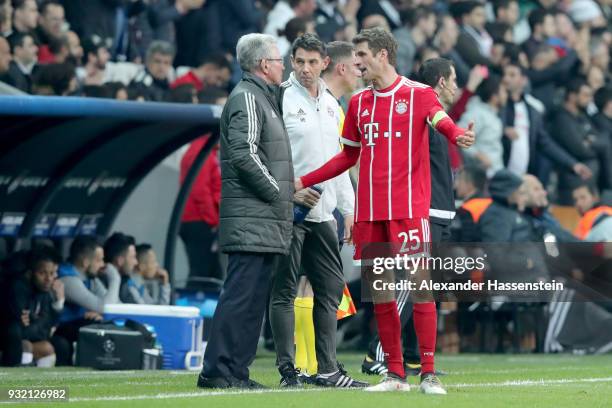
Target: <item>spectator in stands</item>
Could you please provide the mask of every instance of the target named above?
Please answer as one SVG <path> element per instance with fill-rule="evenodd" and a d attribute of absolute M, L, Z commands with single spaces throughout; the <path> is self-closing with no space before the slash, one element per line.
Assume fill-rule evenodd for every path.
<path fill-rule="evenodd" d="M 391 32 L 391 27 L 386 17 L 380 14 L 370 14 L 363 19 L 362 24 L 362 29 L 370 29 L 378 27 L 386 31 Z"/>
<path fill-rule="evenodd" d="M 9 70 L 11 63 L 13 57 L 12 56 L 9 43 L 5 38 L 0 36 L 0 82 L 4 76 Z"/>
<path fill-rule="evenodd" d="M 172 71 L 172 62 L 175 55 L 174 47 L 169 43 L 161 41 L 153 41 L 147 51 L 145 67 L 132 81 L 131 85 L 142 88 L 148 95 L 148 99 L 154 101 L 163 101 L 168 90 Z"/>
<path fill-rule="evenodd" d="M 222 54 L 217 54 L 204 57 L 198 66 L 182 76 L 178 78 L 171 84 L 171 89 L 183 84 L 192 84 L 199 93 L 206 87 L 218 87 L 223 88 L 227 87 L 229 81 L 231 76 L 231 66 L 226 56 Z"/>
<path fill-rule="evenodd" d="M 30 35 L 34 36 L 38 21 L 38 6 L 36 0 L 13 0 L 13 16 L 12 21 L 13 25 L 12 30 L 12 35 L 17 33 Z"/>
<path fill-rule="evenodd" d="M 121 287 L 121 301 L 124 303 L 134 303 L 142 305 L 166 305 L 170 304 L 170 283 L 167 271 L 159 267 L 155 253 L 150 244 L 142 244 L 137 247 L 135 256 L 137 264 L 135 270 L 124 278 Z"/>
<path fill-rule="evenodd" d="M 23 277 L 14 282 L 9 293 L 8 308 L 8 326 L 5 333 L 2 361 L 2 365 L 14 366 L 21 364 L 29 365 L 34 364 L 39 367 L 51 367 L 55 365 L 56 359 L 55 349 L 51 336 L 52 329 L 55 324 L 58 313 L 63 309 L 64 299 L 64 291 L 63 284 L 57 279 L 57 270 L 60 258 L 54 249 L 46 246 L 41 246 L 33 248 L 27 255 L 27 270 Z"/>
<path fill-rule="evenodd" d="M 70 46 L 66 35 L 62 35 L 56 38 L 51 38 L 47 47 L 48 53 L 47 59 L 48 57 L 47 63 L 63 63 L 68 61 L 70 57 Z M 70 63 L 72 64 L 72 59 L 70 59 Z M 39 51 L 39 55 L 41 54 Z"/>
<path fill-rule="evenodd" d="M 453 242 L 478 242 L 481 240 L 477 225 L 482 215 L 486 210 L 493 200 L 485 195 L 486 183 L 487 179 L 485 170 L 480 166 L 472 164 L 468 164 L 461 169 L 455 178 L 455 191 L 457 198 L 463 200 L 462 205 L 457 209 L 455 217 L 452 224 L 452 230 Z"/>
<path fill-rule="evenodd" d="M 36 95 L 59 96 L 64 96 L 73 94 L 77 88 L 77 80 L 75 67 L 68 63 L 50 63 L 52 64 L 41 65 L 35 72 L 32 78 L 32 93 Z"/>
<path fill-rule="evenodd" d="M 574 79 L 568 84 L 563 107 L 557 114 L 552 122 L 557 141 L 565 149 L 574 157 L 589 166 L 593 174 L 593 182 L 600 190 L 612 187 L 612 177 L 610 141 L 607 135 L 601 135 L 585 111 L 592 101 L 592 90 L 582 79 Z M 561 204 L 567 205 L 572 203 L 572 190 L 583 182 L 575 173 L 566 171 L 559 171 L 559 200 Z"/>
<path fill-rule="evenodd" d="M 530 95 L 525 93 L 527 79 L 523 67 L 516 61 L 510 61 L 504 68 L 504 75 L 503 82 L 509 93 L 509 99 L 501 114 L 504 125 L 504 137 L 503 141 L 505 166 L 511 171 L 520 176 L 527 173 L 536 175 L 544 184 L 548 176 L 544 173 L 545 168 L 542 164 L 542 156 L 554 161 L 560 168 L 566 168 L 578 175 L 583 179 L 589 179 L 592 175 L 591 170 L 585 165 L 577 160 L 552 140 L 544 126 L 542 115 L 543 105 Z"/>
<path fill-rule="evenodd" d="M 492 177 L 496 172 L 504 167 L 502 142 L 503 134 L 503 124 L 499 116 L 499 112 L 505 105 L 507 101 L 507 92 L 501 81 L 501 78 L 495 75 L 491 75 L 482 82 L 476 90 L 476 96 L 470 99 L 465 112 L 461 118 L 460 124 L 465 127 L 471 122 L 475 123 L 475 130 L 479 137 L 471 149 L 467 149 L 463 152 L 465 157 L 477 161 L 479 165 L 486 169 L 488 177 Z"/>
<path fill-rule="evenodd" d="M 513 38 L 512 27 L 504 23 L 496 22 L 490 22 L 485 25 L 485 30 L 489 33 L 494 43 L 504 41 L 504 42 L 513 43 Z"/>
<path fill-rule="evenodd" d="M 170 89 L 165 96 L 165 101 L 172 103 L 195 104 L 199 103 L 198 97 L 198 93 L 194 85 L 189 83 L 186 83 Z"/>
<path fill-rule="evenodd" d="M 433 39 L 433 45 L 438 48 L 442 57 L 452 60 L 456 70 L 458 87 L 464 87 L 467 81 L 470 71 L 470 67 L 456 50 L 455 47 L 456 46 L 459 34 L 459 28 L 454 18 L 448 15 L 443 15 L 440 19 L 438 31 Z"/>
<path fill-rule="evenodd" d="M 175 22 L 177 54 L 174 62 L 176 66 L 185 66 L 196 67 L 204 56 L 228 51 L 223 49 L 222 44 L 223 39 L 222 34 L 222 24 L 220 10 L 224 1 L 210 0 L 205 2 L 204 6 L 199 8 L 193 9 Z M 250 7 L 254 7 L 251 3 L 246 5 Z M 196 2 L 199 0 L 187 0 Z"/>
<path fill-rule="evenodd" d="M 5 75 L 2 81 L 26 93 L 30 93 L 32 88 L 32 74 L 37 63 L 37 55 L 38 49 L 32 36 L 28 34 L 14 33 L 9 39 L 13 56 L 13 60 L 10 64 L 9 70 Z"/>
<path fill-rule="evenodd" d="M 377 27 L 383 28 L 390 32 L 401 27 L 402 23 L 400 11 L 397 8 L 403 3 L 399 1 L 363 0 L 357 14 L 357 20 L 362 29 Z M 405 4 L 409 4 L 407 1 Z"/>
<path fill-rule="evenodd" d="M 496 22 L 507 24 L 513 31 L 513 41 L 517 44 L 524 42 L 529 36 L 529 29 L 527 25 L 523 23 L 523 21 L 519 20 L 520 16 L 520 12 L 519 5 L 517 0 L 496 0 L 492 2 Z"/>
<path fill-rule="evenodd" d="M 552 234 L 555 238 L 556 242 L 565 243 L 573 243 L 581 241 L 570 232 L 563 228 L 559 221 L 551 214 L 548 208 L 549 204 L 547 193 L 539 179 L 533 175 L 527 174 L 523 176 L 523 181 L 526 187 L 527 200 L 525 214 L 539 238 L 538 241 L 545 241 L 547 234 Z"/>
<path fill-rule="evenodd" d="M 357 33 L 357 13 L 361 4 L 361 0 L 351 0 L 343 2 L 336 0 L 324 0 L 318 2 L 318 6 L 313 18 L 316 22 L 316 32 L 323 42 L 340 41 L 350 41 Z"/>
<path fill-rule="evenodd" d="M 582 217 L 579 222 L 574 233 L 578 238 L 596 242 L 612 240 L 612 225 L 610 225 L 610 219 L 612 215 L 612 207 L 601 202 L 599 192 L 593 184 L 584 184 L 574 188 L 572 194 L 575 207 Z"/>
<path fill-rule="evenodd" d="M 541 45 L 545 45 L 548 40 L 556 36 L 557 32 L 555 22 L 555 17 L 552 11 L 540 8 L 535 8 L 529 15 L 528 20 L 531 32 L 529 39 L 522 45 L 530 60 Z"/>
<path fill-rule="evenodd" d="M 225 0 L 220 2 L 219 7 L 219 13 L 221 26 L 222 40 L 222 47 L 225 52 L 234 55 L 238 39 L 245 34 L 260 32 L 266 16 L 257 3 L 250 0 Z"/>
<path fill-rule="evenodd" d="M 84 51 L 80 39 L 77 34 L 73 31 L 68 31 L 65 35 L 68 42 L 69 50 L 69 55 L 68 62 L 69 62 L 76 67 L 80 67 L 83 63 Z"/>
<path fill-rule="evenodd" d="M 112 43 L 106 42 L 97 37 L 83 39 L 84 66 L 77 69 L 77 75 L 81 84 L 92 85 L 101 85 L 110 82 L 121 82 L 127 85 L 131 82 L 142 69 L 142 66 L 136 64 L 121 62 L 110 62 L 111 56 L 109 49 Z M 79 52 L 78 46 L 74 51 Z"/>
<path fill-rule="evenodd" d="M 490 65 L 491 48 L 493 44 L 493 40 L 485 29 L 486 18 L 484 4 L 474 0 L 457 3 L 459 10 L 457 13 L 461 24 L 461 28 L 456 47 L 457 52 L 461 55 L 465 62 L 471 66 L 478 64 L 483 65 Z"/>
<path fill-rule="evenodd" d="M 129 100 L 127 87 L 121 82 L 109 82 L 104 85 L 108 90 L 110 95 L 109 97 L 113 99 L 120 100 Z"/>
<path fill-rule="evenodd" d="M 71 365 L 72 348 L 73 342 L 77 341 L 79 328 L 96 321 L 101 321 L 105 303 L 119 303 L 119 291 L 121 280 L 119 273 L 111 268 L 104 270 L 104 250 L 94 237 L 86 236 L 77 236 L 70 246 L 68 261 L 59 266 L 58 274 L 64 285 L 66 302 L 59 319 L 60 323 L 54 335 L 58 337 L 57 341 L 63 341 L 63 347 L 69 348 L 68 359 L 64 361 L 58 360 L 58 365 Z M 104 285 L 100 279 L 103 274 L 106 278 L 108 285 Z"/>
<path fill-rule="evenodd" d="M 279 0 L 274 7 L 269 13 L 267 17 L 267 23 L 262 33 L 271 35 L 279 39 L 277 41 L 281 55 L 285 56 L 290 49 L 291 43 L 281 35 L 287 24 L 293 18 L 299 18 L 310 19 L 317 8 L 317 0 Z"/>
<path fill-rule="evenodd" d="M 38 26 L 36 30 L 36 37 L 39 48 L 39 62 L 44 63 L 53 62 L 54 59 L 49 48 L 54 40 L 56 41 L 63 37 L 65 25 L 66 25 L 64 9 L 62 5 L 56 0 L 45 0 L 40 7 L 40 15 L 38 21 Z"/>
<path fill-rule="evenodd" d="M 12 0 L 0 0 L 0 36 L 4 36 L 6 37 L 10 35 L 12 31 L 12 17 L 13 13 Z"/>
<path fill-rule="evenodd" d="M 612 86 L 608 85 L 607 87 L 602 87 L 595 93 L 594 100 L 596 106 L 599 112 L 593 117 L 593 122 L 600 132 L 607 135 L 612 144 Z"/>
<path fill-rule="evenodd" d="M 395 30 L 393 33 L 398 42 L 397 59 L 397 68 L 400 75 L 409 76 L 413 71 L 413 65 L 417 50 L 431 41 L 436 31 L 437 26 L 435 13 L 432 9 L 424 7 L 418 7 L 410 13 L 405 25 Z"/>

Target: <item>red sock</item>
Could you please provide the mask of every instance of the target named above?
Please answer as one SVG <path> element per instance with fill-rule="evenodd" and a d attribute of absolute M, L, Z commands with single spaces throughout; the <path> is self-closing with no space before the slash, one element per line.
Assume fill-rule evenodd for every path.
<path fill-rule="evenodd" d="M 429 302 L 427 303 L 415 303 L 413 306 L 413 319 L 415 331 L 417 336 L 422 368 L 421 373 L 432 373 L 435 371 L 434 366 L 434 354 L 436 345 L 437 325 L 437 314 L 435 302 Z"/>
<path fill-rule="evenodd" d="M 374 311 L 376 318 L 379 336 L 382 347 L 385 354 L 387 365 L 389 371 L 404 378 L 405 376 L 401 343 L 401 327 L 396 300 L 391 302 L 380 304 L 374 304 Z"/>

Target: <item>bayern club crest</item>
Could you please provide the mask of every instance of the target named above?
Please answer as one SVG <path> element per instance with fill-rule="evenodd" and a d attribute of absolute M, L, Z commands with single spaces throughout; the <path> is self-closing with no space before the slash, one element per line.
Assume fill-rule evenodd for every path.
<path fill-rule="evenodd" d="M 407 104 L 405 100 L 400 100 L 396 102 L 395 106 L 395 110 L 397 114 L 403 114 L 407 112 L 408 108 Z"/>

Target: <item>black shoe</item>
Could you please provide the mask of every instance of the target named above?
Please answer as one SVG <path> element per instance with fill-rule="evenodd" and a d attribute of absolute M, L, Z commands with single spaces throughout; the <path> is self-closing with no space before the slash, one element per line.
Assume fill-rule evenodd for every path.
<path fill-rule="evenodd" d="M 304 387 L 302 383 L 299 376 L 300 375 L 300 371 L 294 367 L 291 363 L 287 363 L 278 368 L 281 375 L 280 386 L 282 387 L 299 388 Z"/>
<path fill-rule="evenodd" d="M 302 384 L 316 385 L 316 375 L 309 375 L 305 373 L 299 373 L 298 376 L 298 378 Z"/>
<path fill-rule="evenodd" d="M 201 372 L 198 377 L 197 383 L 197 387 L 201 388 L 212 389 L 225 389 L 230 388 L 234 385 L 232 381 L 224 377 L 204 377 Z"/>
<path fill-rule="evenodd" d="M 369 375 L 383 375 L 387 374 L 388 370 L 387 365 L 383 362 L 374 360 L 367 356 L 366 356 L 362 364 L 361 369 L 362 373 Z"/>
<path fill-rule="evenodd" d="M 241 380 L 234 378 L 233 377 L 231 385 L 233 389 L 234 388 L 246 389 L 255 390 L 259 390 L 268 389 L 268 387 L 267 387 L 262 384 L 250 379 L 246 380 Z"/>
<path fill-rule="evenodd" d="M 321 375 L 317 375 L 316 380 L 316 385 L 324 387 L 345 388 L 364 388 L 370 385 L 366 382 L 359 381 L 354 379 L 349 376 L 341 363 L 338 363 L 338 371 L 332 375 L 328 377 L 322 377 Z"/>

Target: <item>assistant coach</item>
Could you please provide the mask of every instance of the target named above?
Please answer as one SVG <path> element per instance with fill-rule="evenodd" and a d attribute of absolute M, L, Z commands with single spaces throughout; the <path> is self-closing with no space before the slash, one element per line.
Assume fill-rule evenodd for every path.
<path fill-rule="evenodd" d="M 250 379 L 248 368 L 254 359 L 266 305 L 269 279 L 280 254 L 288 255 L 292 236 L 294 177 L 290 145 L 276 98 L 277 86 L 281 83 L 284 67 L 275 39 L 271 36 L 262 34 L 249 34 L 240 38 L 237 45 L 237 59 L 244 73 L 243 78 L 231 93 L 221 116 L 221 145 L 220 150 L 222 181 L 219 234 L 221 250 L 229 254 L 227 277 L 212 322 L 210 339 L 204 357 L 204 365 L 197 384 L 204 388 L 261 388 L 262 386 Z"/>

